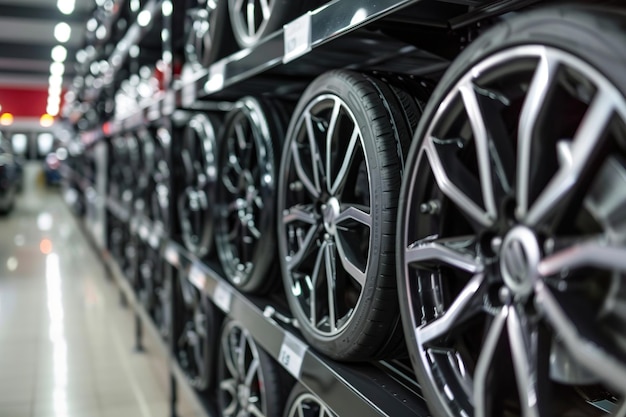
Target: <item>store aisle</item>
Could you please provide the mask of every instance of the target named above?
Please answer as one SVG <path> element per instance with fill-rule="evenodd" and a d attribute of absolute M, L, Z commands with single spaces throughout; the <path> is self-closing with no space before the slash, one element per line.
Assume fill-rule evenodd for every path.
<path fill-rule="evenodd" d="M 104 269 L 56 190 L 45 189 L 37 180 L 39 164 L 26 166 L 25 188 L 12 213 L 0 221 L 0 417 L 127 417 L 169 416 L 167 370 L 156 346 L 146 337 L 146 353 L 133 352 L 133 316 L 130 310 L 119 307 L 119 291 L 106 276 Z M 180 405 L 179 410 L 181 416 L 195 416 L 190 406 Z"/>

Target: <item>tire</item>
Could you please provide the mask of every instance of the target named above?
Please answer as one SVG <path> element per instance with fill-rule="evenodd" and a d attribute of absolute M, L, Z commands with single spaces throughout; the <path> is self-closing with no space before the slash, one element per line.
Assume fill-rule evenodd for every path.
<path fill-rule="evenodd" d="M 401 192 L 398 226 L 398 287 L 402 316 L 411 360 L 428 406 L 434 416 L 586 416 L 624 413 L 626 386 L 626 317 L 622 258 L 626 258 L 623 209 L 626 205 L 626 98 L 626 56 L 620 46 L 626 42 L 624 11 L 574 5 L 533 11 L 506 21 L 479 38 L 456 59 L 437 87 L 425 111 L 411 148 Z"/>
<path fill-rule="evenodd" d="M 182 191 L 178 197 L 178 213 L 183 243 L 188 250 L 199 258 L 206 256 L 211 250 L 213 239 L 213 217 L 210 205 L 216 198 L 216 184 L 218 179 L 217 158 L 217 130 L 219 126 L 218 121 L 210 116 L 198 113 L 190 119 L 183 133 L 181 150 L 179 155 L 183 171 L 183 178 Z"/>
<path fill-rule="evenodd" d="M 250 3 L 243 0 L 228 0 L 228 5 L 230 20 L 234 37 L 238 45 L 243 49 L 256 45 L 262 39 L 266 36 L 274 32 L 306 10 L 307 1 L 299 0 L 254 0 Z M 248 4 L 253 4 L 254 24 L 254 28 L 250 32 L 249 17 L 250 9 Z M 262 3 L 266 3 L 267 7 L 265 12 L 262 11 Z"/>
<path fill-rule="evenodd" d="M 327 406 L 322 403 L 318 397 L 311 393 L 302 385 L 298 383 L 293 388 L 289 396 L 283 417 L 335 417 L 335 414 L 330 411 Z"/>
<path fill-rule="evenodd" d="M 235 108 L 227 115 L 220 135 L 218 165 L 220 180 L 217 188 L 216 221 L 215 235 L 217 252 L 226 276 L 232 284 L 242 291 L 252 293 L 265 293 L 277 282 L 272 278 L 276 275 L 268 273 L 275 264 L 272 250 L 276 247 L 275 216 L 277 155 L 284 132 L 284 123 L 277 105 L 267 101 L 246 97 L 236 103 Z"/>
<path fill-rule="evenodd" d="M 413 128 L 403 112 L 417 110 L 415 105 L 402 106 L 396 98 L 403 93 L 370 76 L 347 71 L 331 71 L 316 79 L 304 92 L 296 108 L 289 127 L 282 155 L 278 196 L 278 228 L 280 260 L 287 299 L 305 337 L 311 345 L 334 359 L 356 361 L 395 356 L 403 350 L 396 288 L 394 254 L 396 212 L 400 182 L 404 162 L 403 152 L 412 136 Z M 329 153 L 325 151 L 327 132 L 333 129 Z M 330 175 L 338 178 L 327 178 L 328 160 L 332 165 Z M 341 134 L 347 139 L 340 141 Z"/>
<path fill-rule="evenodd" d="M 284 408 L 283 377 L 282 370 L 267 353 L 257 346 L 247 330 L 238 323 L 231 320 L 224 324 L 220 339 L 220 350 L 218 364 L 218 383 L 217 402 L 220 415 L 224 417 L 245 417 L 249 416 L 280 417 Z M 256 402 L 249 401 L 250 398 L 257 398 Z M 246 382 L 246 376 L 252 377 Z M 251 412 L 251 408 L 257 409 Z"/>
<path fill-rule="evenodd" d="M 178 288 L 177 295 L 180 301 L 180 307 L 175 314 L 181 314 L 176 323 L 180 326 L 175 342 L 175 353 L 177 361 L 186 376 L 189 383 L 194 389 L 201 393 L 208 393 L 214 384 L 221 316 L 214 305 L 196 288 L 188 280 L 186 274 L 188 270 L 180 270 L 177 279 Z"/>
<path fill-rule="evenodd" d="M 186 36 L 185 51 L 186 61 L 194 67 L 208 67 L 214 62 L 236 51 L 237 45 L 233 36 L 228 14 L 227 0 L 208 1 L 204 0 L 192 0 L 185 19 L 186 29 Z"/>

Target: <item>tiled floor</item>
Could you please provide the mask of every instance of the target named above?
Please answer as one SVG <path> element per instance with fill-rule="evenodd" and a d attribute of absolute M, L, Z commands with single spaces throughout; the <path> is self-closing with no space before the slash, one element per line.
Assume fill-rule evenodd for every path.
<path fill-rule="evenodd" d="M 0 217 L 0 417 L 132 417 L 169 417 L 167 367 L 153 339 L 145 337 L 146 353 L 133 352 L 133 316 L 131 311 L 120 307 L 118 290 L 106 276 L 104 269 L 60 197 L 58 190 L 50 190 L 41 185 L 38 165 L 31 165 L 26 168 L 25 187 L 14 210 L 8 217 Z M 198 415 L 184 398 L 178 406 L 179 416 L 189 417 Z"/>

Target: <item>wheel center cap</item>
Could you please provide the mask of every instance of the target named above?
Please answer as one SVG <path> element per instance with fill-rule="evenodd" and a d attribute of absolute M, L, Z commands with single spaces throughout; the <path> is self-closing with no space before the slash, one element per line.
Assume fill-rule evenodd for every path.
<path fill-rule="evenodd" d="M 322 205 L 322 211 L 324 226 L 327 232 L 332 235 L 335 235 L 336 231 L 336 220 L 340 212 L 340 205 L 338 199 L 335 197 L 330 197 L 326 204 Z"/>
<path fill-rule="evenodd" d="M 541 259 L 541 251 L 535 235 L 530 229 L 522 226 L 517 226 L 510 231 L 506 236 L 501 247 L 500 258 L 500 267 L 503 279 L 508 288 L 515 294 L 521 296 L 527 296 L 532 292 L 534 283 L 538 277 L 538 266 Z"/>

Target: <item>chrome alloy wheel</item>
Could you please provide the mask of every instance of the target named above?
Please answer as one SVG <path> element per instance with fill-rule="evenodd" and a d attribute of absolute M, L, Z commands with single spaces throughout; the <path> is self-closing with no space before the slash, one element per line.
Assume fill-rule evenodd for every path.
<path fill-rule="evenodd" d="M 215 185 L 217 181 L 216 140 L 216 134 L 211 120 L 203 114 L 197 114 L 189 120 L 188 125 L 184 132 L 182 148 L 180 152 L 183 167 L 185 188 L 178 198 L 178 205 L 183 242 L 188 250 L 200 257 L 205 256 L 210 250 L 213 237 L 213 226 L 212 211 L 209 206 L 210 202 L 215 200 Z"/>
<path fill-rule="evenodd" d="M 440 89 L 411 152 L 403 185 L 399 221 L 399 286 L 403 317 L 412 361 L 434 414 L 441 416 L 549 416 L 626 415 L 626 284 L 626 102 L 621 92 L 597 68 L 560 48 L 540 45 L 521 45 L 512 41 L 513 47 L 499 49 L 457 75 L 445 89 Z M 468 62 L 460 59 L 457 68 Z"/>
<path fill-rule="evenodd" d="M 237 41 L 242 47 L 249 47 L 257 43 L 265 34 L 276 0 L 229 0 L 229 11 L 234 34 Z M 283 7 L 288 7 L 284 4 Z"/>
<path fill-rule="evenodd" d="M 244 417 L 248 416 L 267 417 L 274 414 L 271 409 L 272 405 L 268 403 L 267 390 L 275 389 L 267 385 L 271 382 L 265 380 L 266 375 L 263 370 L 262 361 L 269 360 L 266 354 L 258 349 L 254 341 L 247 330 L 234 321 L 230 321 L 224 327 L 221 338 L 221 355 L 219 364 L 220 370 L 218 392 L 218 402 L 221 415 L 225 417 Z"/>
<path fill-rule="evenodd" d="M 290 396 L 285 415 L 287 417 L 335 417 L 335 416 L 326 405 L 322 403 L 318 397 L 308 392 L 301 386 L 297 385 Z"/>
<path fill-rule="evenodd" d="M 280 247 L 289 284 L 288 295 L 296 300 L 295 304 L 306 321 L 300 324 L 321 337 L 336 336 L 347 326 L 360 301 L 370 257 L 370 234 L 372 226 L 370 211 L 371 182 L 360 129 L 352 112 L 338 95 L 323 94 L 314 98 L 300 114 L 283 156 L 282 179 L 286 184 L 279 195 L 279 206 L 282 213 L 279 223 Z"/>

